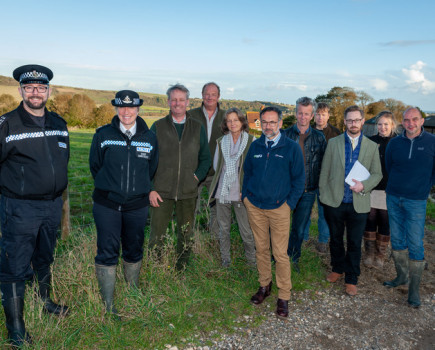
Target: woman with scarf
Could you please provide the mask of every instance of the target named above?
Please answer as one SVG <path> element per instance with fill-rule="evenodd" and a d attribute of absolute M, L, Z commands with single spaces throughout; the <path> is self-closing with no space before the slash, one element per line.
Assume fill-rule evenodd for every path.
<path fill-rule="evenodd" d="M 255 244 L 252 232 L 249 223 L 246 209 L 240 198 L 243 178 L 243 163 L 251 143 L 256 138 L 246 132 L 249 130 L 247 119 L 238 108 L 230 108 L 226 113 L 221 126 L 224 135 L 217 140 L 217 146 L 213 164 L 215 171 L 210 190 L 210 198 L 216 198 L 217 214 L 217 219 L 219 227 L 219 235 L 221 258 L 223 267 L 228 267 L 231 265 L 230 244 L 230 236 L 232 217 L 232 213 L 231 209 L 234 208 L 240 234 L 243 241 L 246 257 L 248 264 L 253 267 L 256 265 Z"/>
<path fill-rule="evenodd" d="M 388 177 L 385 166 L 385 153 L 387 145 L 392 138 L 396 136 L 396 121 L 392 113 L 388 111 L 381 111 L 376 118 L 376 122 L 378 134 L 370 137 L 371 140 L 379 144 L 379 153 L 381 162 L 383 178 L 371 193 L 371 210 L 368 217 L 364 234 L 365 256 L 363 260 L 364 265 L 368 267 L 373 267 L 382 268 L 387 248 L 390 241 L 390 234 L 389 221 L 386 203 L 386 194 L 385 190 L 387 185 Z"/>

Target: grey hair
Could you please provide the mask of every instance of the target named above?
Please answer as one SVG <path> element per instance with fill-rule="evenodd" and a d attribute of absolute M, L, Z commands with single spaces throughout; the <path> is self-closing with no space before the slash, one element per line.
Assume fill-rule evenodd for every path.
<path fill-rule="evenodd" d="M 317 103 L 312 99 L 308 97 L 300 97 L 296 102 L 296 112 L 297 114 L 299 104 L 300 105 L 305 106 L 309 106 L 311 105 L 313 110 L 312 111 L 313 114 L 315 114 L 317 107 Z"/>
<path fill-rule="evenodd" d="M 166 93 L 168 99 L 169 101 L 172 92 L 176 90 L 179 90 L 185 93 L 186 93 L 186 98 L 189 99 L 190 94 L 189 90 L 183 85 L 178 83 L 174 85 L 171 85 L 168 89 Z"/>
<path fill-rule="evenodd" d="M 217 88 L 219 97 L 220 95 L 220 89 L 219 85 L 214 82 L 209 82 L 205 84 L 202 89 L 202 93 L 203 95 L 205 90 L 208 86 L 213 85 Z"/>

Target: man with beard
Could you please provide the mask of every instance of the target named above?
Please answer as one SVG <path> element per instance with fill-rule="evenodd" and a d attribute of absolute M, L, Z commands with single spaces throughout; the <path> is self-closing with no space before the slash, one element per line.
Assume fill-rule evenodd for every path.
<path fill-rule="evenodd" d="M 305 184 L 305 175 L 302 151 L 298 144 L 280 132 L 282 125 L 282 113 L 277 107 L 266 107 L 259 113 L 263 135 L 252 143 L 249 150 L 244 163 L 244 177 L 242 193 L 242 200 L 246 207 L 255 242 L 257 265 L 260 286 L 256 294 L 251 297 L 251 302 L 257 305 L 261 304 L 271 293 L 272 277 L 270 244 L 276 263 L 276 282 L 279 290 L 276 313 L 278 318 L 286 319 L 288 315 L 288 302 L 290 298 L 292 285 L 291 278 L 290 262 L 287 253 L 290 224 L 290 213 L 295 207 L 304 190 Z"/>
<path fill-rule="evenodd" d="M 326 278 L 328 282 L 335 283 L 345 272 L 345 293 L 352 296 L 357 294 L 357 283 L 360 272 L 361 244 L 367 218 L 370 208 L 370 191 L 379 183 L 382 178 L 381 166 L 378 149 L 378 145 L 363 135 L 361 131 L 364 123 L 363 111 L 357 106 L 351 106 L 346 109 L 344 115 L 344 121 L 346 128 L 346 132 L 330 140 L 323 159 L 319 183 L 320 195 L 320 200 L 324 205 L 324 214 L 330 230 L 330 246 L 332 271 Z M 354 185 L 350 185 L 344 181 L 358 160 L 369 172 L 370 176 L 364 180 L 352 179 Z M 346 226 L 347 250 L 345 251 L 343 237 Z"/>
<path fill-rule="evenodd" d="M 32 340 L 25 329 L 23 317 L 25 286 L 25 281 L 33 278 L 38 281 L 38 291 L 43 303 L 44 311 L 56 315 L 66 315 L 69 307 L 55 304 L 50 298 L 51 282 L 50 266 L 53 262 L 53 257 L 62 210 L 62 193 L 67 186 L 67 168 L 69 157 L 69 139 L 66 123 L 61 117 L 45 108 L 47 100 L 51 93 L 49 82 L 53 76 L 52 71 L 46 67 L 31 64 L 14 69 L 13 76 L 20 84 L 19 92 L 23 99 L 18 108 L 0 117 L 0 172 L 1 194 L 0 211 L 2 236 L 0 240 L 0 287 L 9 339 L 15 347 Z"/>

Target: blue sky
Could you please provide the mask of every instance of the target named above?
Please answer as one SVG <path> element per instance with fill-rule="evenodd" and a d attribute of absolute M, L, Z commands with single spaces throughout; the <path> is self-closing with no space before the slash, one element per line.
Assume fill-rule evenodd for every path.
<path fill-rule="evenodd" d="M 262 100 L 291 103 L 301 96 L 315 97 L 326 92 L 333 86 L 349 86 L 357 90 L 364 90 L 377 100 L 390 97 L 435 112 L 435 0 L 402 0 L 270 1 L 245 0 L 197 1 L 98 1 L 33 1 L 23 0 L 18 2 L 7 1 L 2 3 L 0 66 L 0 75 L 11 76 L 13 69 L 22 64 L 37 63 L 50 67 L 55 75 L 52 83 L 86 88 L 116 90 L 127 88 L 143 92 L 164 93 L 170 84 L 178 82 L 185 84 L 191 91 L 191 96 L 200 97 L 201 87 L 205 82 L 216 81 L 222 88 L 221 97 L 227 99 Z"/>

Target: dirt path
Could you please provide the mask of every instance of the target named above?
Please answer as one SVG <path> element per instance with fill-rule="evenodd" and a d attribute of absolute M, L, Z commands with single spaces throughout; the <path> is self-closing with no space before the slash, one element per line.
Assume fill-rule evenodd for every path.
<path fill-rule="evenodd" d="M 388 289 L 382 286 L 382 282 L 395 277 L 395 271 L 392 259 L 387 260 L 384 270 L 362 268 L 357 297 L 349 297 L 344 294 L 344 280 L 315 293 L 308 291 L 293 294 L 289 304 L 290 314 L 288 321 L 280 321 L 274 315 L 276 296 L 270 298 L 257 310 L 268 318 L 258 327 L 249 327 L 252 318 L 245 316 L 243 321 L 248 320 L 248 325 L 239 326 L 234 335 L 222 335 L 220 340 L 215 340 L 209 349 L 377 349 L 407 349 L 430 350 L 435 349 L 435 231 L 426 231 L 425 244 L 425 256 L 429 268 L 424 271 L 420 289 L 422 304 L 419 309 L 413 309 L 407 306 L 407 287 Z M 329 256 L 324 256 L 325 264 L 329 265 Z"/>

